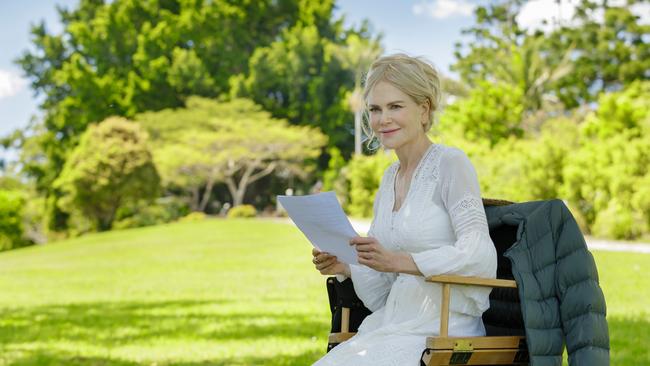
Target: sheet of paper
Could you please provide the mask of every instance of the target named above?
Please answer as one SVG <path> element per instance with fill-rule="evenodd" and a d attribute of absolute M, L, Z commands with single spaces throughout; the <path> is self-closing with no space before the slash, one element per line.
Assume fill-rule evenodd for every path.
<path fill-rule="evenodd" d="M 321 251 L 337 256 L 339 261 L 350 264 L 358 264 L 356 248 L 349 245 L 349 240 L 353 237 L 358 236 L 341 207 L 334 193 L 330 191 L 311 195 L 299 196 L 276 196 L 293 221 L 315 247 Z"/>

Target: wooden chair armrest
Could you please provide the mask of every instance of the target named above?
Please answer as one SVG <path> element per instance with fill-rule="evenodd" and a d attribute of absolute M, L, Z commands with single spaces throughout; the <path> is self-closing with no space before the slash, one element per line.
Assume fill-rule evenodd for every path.
<path fill-rule="evenodd" d="M 442 337 L 448 337 L 449 306 L 451 293 L 451 285 L 469 285 L 491 287 L 517 288 L 516 282 L 512 280 L 504 280 L 475 277 L 451 275 L 438 275 L 425 278 L 427 282 L 431 282 L 442 283 L 441 316 L 440 330 L 439 335 Z"/>
<path fill-rule="evenodd" d="M 488 287 L 511 288 L 517 288 L 516 282 L 512 280 L 492 279 L 486 278 L 465 276 L 451 275 L 437 275 L 425 278 L 427 282 L 431 282 L 447 284 L 468 285 L 481 286 Z"/>

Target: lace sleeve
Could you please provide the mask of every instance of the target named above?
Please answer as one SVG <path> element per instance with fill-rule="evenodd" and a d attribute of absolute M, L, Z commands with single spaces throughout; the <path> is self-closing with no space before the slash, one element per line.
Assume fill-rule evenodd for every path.
<path fill-rule="evenodd" d="M 442 274 L 452 274 L 487 277 L 492 278 L 496 277 L 496 251 L 490 238 L 484 209 L 481 200 L 477 174 L 468 158 L 461 150 L 451 148 L 440 162 L 440 182 L 435 194 L 440 194 L 439 199 L 447 210 L 456 238 L 455 244 L 413 254 L 411 254 L 419 270 L 426 276 Z"/>
<path fill-rule="evenodd" d="M 457 238 L 461 238 L 462 236 L 475 231 L 478 232 L 489 233 L 484 209 L 482 203 L 477 175 L 473 166 L 466 155 L 461 151 L 457 149 L 452 149 L 448 158 L 441 161 L 441 172 L 443 172 L 441 179 L 440 191 L 441 199 L 448 212 Z"/>

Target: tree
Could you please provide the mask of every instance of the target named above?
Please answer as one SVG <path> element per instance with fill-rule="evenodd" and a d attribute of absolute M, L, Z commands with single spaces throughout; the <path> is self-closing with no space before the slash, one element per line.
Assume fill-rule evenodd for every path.
<path fill-rule="evenodd" d="M 549 48 L 560 50 L 572 47 L 571 60 L 574 65 L 573 72 L 556 81 L 552 88 L 560 100 L 569 108 L 596 101 L 602 92 L 622 90 L 636 80 L 648 80 L 650 76 L 650 46 L 646 40 L 650 35 L 650 25 L 641 23 L 639 16 L 633 14 L 631 10 L 634 4 L 642 4 L 642 1 L 631 0 L 625 5 L 611 6 L 609 1 L 581 0 L 577 7 L 573 21 L 555 30 L 548 38 Z"/>
<path fill-rule="evenodd" d="M 343 67 L 354 71 L 354 88 L 347 98 L 351 109 L 354 114 L 355 154 L 361 154 L 361 134 L 362 114 L 365 102 L 362 95 L 362 81 L 364 74 L 369 68 L 372 62 L 381 54 L 382 50 L 378 42 L 360 37 L 359 35 L 353 34 L 348 37 L 347 44 L 343 46 L 339 46 L 336 53 Z"/>
<path fill-rule="evenodd" d="M 502 140 L 511 136 L 518 137 L 523 136 L 522 124 L 524 109 L 521 89 L 506 83 L 493 84 L 483 80 L 476 88 L 471 91 L 469 96 L 448 106 L 441 117 L 439 130 L 443 134 L 459 136 L 471 141 L 488 141 L 492 147 Z"/>
<path fill-rule="evenodd" d="M 455 55 L 458 61 L 452 68 L 460 74 L 463 80 L 473 86 L 484 80 L 509 83 L 518 86 L 523 92 L 526 113 L 531 115 L 545 107 L 545 103 L 558 104 L 568 109 L 596 100 L 599 92 L 618 90 L 634 80 L 648 78 L 647 70 L 650 66 L 650 47 L 642 40 L 650 34 L 650 26 L 640 24 L 639 19 L 626 6 L 616 7 L 609 6 L 607 1 L 599 2 L 583 0 L 578 4 L 573 21 L 560 25 L 548 34 L 521 28 L 517 21 L 517 15 L 523 2 L 519 0 L 510 0 L 476 8 L 476 25 L 462 32 L 474 38 L 464 43 L 457 43 Z M 595 15 L 600 11 L 605 15 L 601 22 Z"/>
<path fill-rule="evenodd" d="M 190 193 L 193 210 L 205 210 L 215 184 L 222 183 L 226 185 L 231 195 L 233 206 L 242 205 L 248 185 L 274 172 L 280 172 L 305 178 L 313 167 L 308 164 L 320 155 L 320 149 L 327 143 L 327 138 L 316 128 L 305 126 L 290 126 L 286 120 L 276 119 L 249 100 L 237 99 L 227 102 L 220 102 L 198 97 L 192 97 L 187 100 L 187 107 L 143 114 L 137 118 L 149 131 L 155 143 L 154 154 L 156 163 L 163 177 L 163 181 L 169 188 L 176 187 Z"/>
<path fill-rule="evenodd" d="M 317 126 L 329 137 L 329 147 L 337 146 L 347 158 L 354 149 L 353 139 L 354 129 L 350 115 L 349 98 L 355 87 L 355 80 L 360 81 L 361 72 L 367 67 L 369 58 L 379 53 L 380 47 L 377 39 L 371 39 L 364 24 L 359 31 L 350 30 L 343 32 L 341 19 L 326 26 L 318 26 L 324 21 L 310 22 L 301 17 L 301 21 L 292 27 L 283 31 L 281 37 L 267 46 L 256 49 L 249 60 L 248 72 L 231 77 L 231 96 L 250 98 L 272 113 L 274 117 L 287 119 L 291 124 Z M 314 13 L 320 17 L 328 19 L 332 17 L 333 1 L 310 2 L 320 9 Z"/>
<path fill-rule="evenodd" d="M 97 125 L 93 125 L 83 134 L 79 145 L 73 150 L 71 155 L 67 160 L 61 174 L 54 183 L 54 188 L 61 193 L 62 197 L 59 203 L 61 209 L 68 212 L 77 209 L 95 222 L 96 228 L 102 231 L 110 229 L 118 209 L 123 205 L 135 200 L 155 198 L 159 191 L 159 177 L 147 146 L 147 136 L 138 125 L 122 118 L 111 117 Z"/>
<path fill-rule="evenodd" d="M 308 29 L 317 36 L 308 45 L 342 44 L 349 33 L 367 34 L 365 30 L 345 31 L 341 19 L 332 21 L 334 1 L 286 0 L 234 1 L 186 0 L 119 0 L 107 2 L 99 0 L 83 0 L 73 9 L 58 9 L 64 30 L 58 34 L 50 33 L 43 22 L 32 27 L 32 50 L 26 51 L 17 61 L 31 80 L 34 92 L 41 97 L 44 120 L 16 137 L 25 174 L 37 181 L 37 187 L 49 202 L 50 228 L 65 229 L 68 215 L 59 210 L 58 193 L 53 191 L 52 183 L 60 173 L 70 152 L 78 143 L 87 126 L 115 115 L 130 118 L 146 111 L 183 107 L 187 96 L 194 95 L 213 97 L 230 94 L 232 75 L 250 75 L 249 66 L 254 63 L 250 55 L 260 54 L 257 49 L 268 47 L 273 43 L 291 42 L 288 29 Z M 342 98 L 351 87 L 351 73 L 318 53 L 299 53 L 315 61 L 292 75 L 282 74 L 281 82 L 301 85 L 299 92 L 302 96 L 286 114 L 274 108 L 273 115 L 279 118 L 287 118 L 293 123 L 329 126 L 325 129 L 328 134 L 348 136 L 344 127 L 347 110 Z M 261 104 L 264 94 L 255 100 Z M 335 140 L 344 145 L 345 138 Z"/>

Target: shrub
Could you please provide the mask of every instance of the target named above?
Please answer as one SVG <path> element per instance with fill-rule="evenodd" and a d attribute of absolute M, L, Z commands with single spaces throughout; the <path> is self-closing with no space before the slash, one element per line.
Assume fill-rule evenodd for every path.
<path fill-rule="evenodd" d="M 350 187 L 347 207 L 344 207 L 350 215 L 360 217 L 372 217 L 373 213 L 373 203 L 382 178 L 385 170 L 396 159 L 394 154 L 388 155 L 382 150 L 378 150 L 374 155 L 367 156 L 363 155 L 357 155 L 352 158 L 347 166 L 346 175 Z"/>
<path fill-rule="evenodd" d="M 569 156 L 564 172 L 563 193 L 583 215 L 594 234 L 625 239 L 634 239 L 642 236 L 650 230 L 650 191 L 647 187 L 650 180 L 650 114 L 646 106 L 650 104 L 650 82 L 632 83 L 629 88 L 617 93 L 603 94 L 599 100 L 599 109 L 588 116 L 580 131 L 581 139 L 580 149 Z"/>
<path fill-rule="evenodd" d="M 112 226 L 116 229 L 123 229 L 127 228 L 148 226 L 166 223 L 174 221 L 181 217 L 188 214 L 189 210 L 186 202 L 176 197 L 164 197 L 156 200 L 155 203 L 149 203 L 145 201 L 138 202 L 138 203 L 120 208 L 117 215 L 118 219 Z"/>
<path fill-rule="evenodd" d="M 92 125 L 82 134 L 79 144 L 72 150 L 60 174 L 53 184 L 63 195 L 57 204 L 62 211 L 79 211 L 85 217 L 92 220 L 97 230 L 109 230 L 112 226 L 117 210 L 125 204 L 142 199 L 152 199 L 159 194 L 159 177 L 148 149 L 147 135 L 139 125 L 119 117 L 111 117 L 96 125 Z"/>
<path fill-rule="evenodd" d="M 204 220 L 208 217 L 207 216 L 204 212 L 197 211 L 193 212 L 192 212 L 185 216 L 180 219 L 179 221 L 183 222 L 187 222 L 200 221 Z"/>
<path fill-rule="evenodd" d="M 24 203 L 24 197 L 20 191 L 10 190 L 0 190 L 0 250 L 6 250 L 22 246 L 26 244 L 23 238 L 23 230 L 22 215 Z"/>
<path fill-rule="evenodd" d="M 256 216 L 256 210 L 254 206 L 246 204 L 242 205 L 239 205 L 232 208 L 228 211 L 227 216 L 229 218 L 252 218 Z"/>

